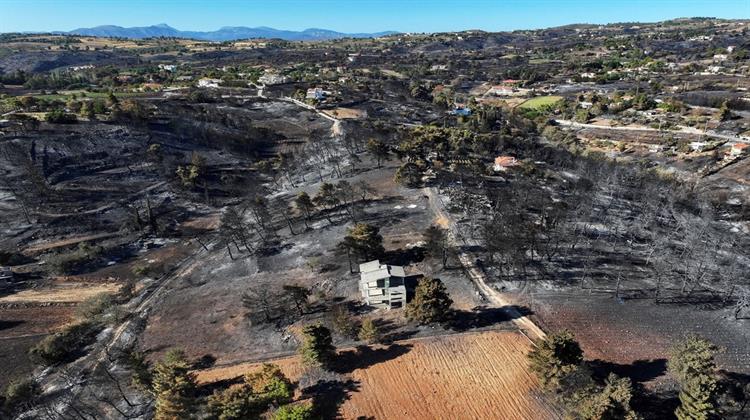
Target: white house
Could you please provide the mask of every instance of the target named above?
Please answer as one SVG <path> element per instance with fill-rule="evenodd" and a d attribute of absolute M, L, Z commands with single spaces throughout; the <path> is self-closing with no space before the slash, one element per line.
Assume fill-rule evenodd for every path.
<path fill-rule="evenodd" d="M 169 72 L 173 72 L 177 69 L 177 65 L 171 64 L 159 64 L 158 67 L 159 69 L 164 70 Z"/>
<path fill-rule="evenodd" d="M 220 79 L 203 78 L 198 80 L 197 86 L 200 88 L 218 88 L 221 81 Z"/>
<path fill-rule="evenodd" d="M 312 88 L 308 89 L 306 95 L 306 99 L 312 99 L 316 100 L 321 101 L 325 99 L 328 92 L 324 91 L 322 88 L 316 87 L 317 88 Z"/>
<path fill-rule="evenodd" d="M 406 294 L 405 279 L 406 275 L 403 267 L 381 264 L 378 259 L 365 263 L 359 265 L 360 273 L 359 289 L 366 304 L 371 306 L 390 309 L 403 307 L 406 303 Z"/>
<path fill-rule="evenodd" d="M 486 93 L 486 95 L 503 96 L 510 96 L 514 95 L 515 91 L 512 87 L 503 85 L 497 85 L 491 87 Z"/>
<path fill-rule="evenodd" d="M 708 145 L 708 143 L 706 142 L 698 141 L 697 141 L 690 142 L 690 148 L 694 151 L 702 152 Z"/>
<path fill-rule="evenodd" d="M 277 73 L 268 72 L 260 76 L 258 80 L 261 83 L 265 85 L 274 85 L 287 83 L 289 81 L 288 77 L 281 75 Z"/>

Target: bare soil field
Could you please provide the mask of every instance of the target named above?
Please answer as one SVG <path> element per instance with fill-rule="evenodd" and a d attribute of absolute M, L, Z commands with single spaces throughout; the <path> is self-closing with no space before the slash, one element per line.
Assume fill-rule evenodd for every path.
<path fill-rule="evenodd" d="M 46 306 L 42 307 L 35 305 L 23 305 L 15 308 L 0 308 L 0 389 L 4 389 L 11 381 L 21 378 L 32 372 L 34 365 L 28 355 L 28 350 L 48 334 L 56 331 L 69 322 L 73 317 L 75 308 L 67 305 Z"/>
<path fill-rule="evenodd" d="M 55 331 L 72 319 L 76 307 L 65 305 L 59 305 L 40 307 L 37 305 L 24 305 L 13 308 L 0 308 L 0 340 L 3 340 L 16 337 L 50 333 Z"/>
<path fill-rule="evenodd" d="M 341 367 L 345 371 L 350 371 L 349 393 L 345 396 L 337 414 L 340 418 L 409 419 L 441 418 L 448 419 L 468 418 L 477 419 L 561 419 L 559 412 L 542 395 L 538 388 L 538 382 L 527 369 L 526 353 L 531 345 L 528 339 L 516 332 L 483 332 L 402 341 L 391 346 L 342 351 L 340 355 L 352 365 Z M 257 368 L 257 363 L 198 371 L 198 380 L 204 384 L 232 378 Z M 276 361 L 290 378 L 297 379 L 305 372 L 297 357 Z"/>
<path fill-rule="evenodd" d="M 581 344 L 587 359 L 592 360 L 598 359 L 614 365 L 622 376 L 636 373 L 635 382 L 660 382 L 666 380 L 666 361 L 671 345 L 689 334 L 697 334 L 710 340 L 724 349 L 717 357 L 719 369 L 746 374 L 750 372 L 750 320 L 734 320 L 730 308 L 722 310 L 712 310 L 708 308 L 697 310 L 693 305 L 663 304 L 656 305 L 650 300 L 631 300 L 619 301 L 609 296 L 576 296 L 572 294 L 551 293 L 540 296 L 535 294 L 533 310 L 538 321 L 548 331 L 568 329 L 574 333 Z"/>

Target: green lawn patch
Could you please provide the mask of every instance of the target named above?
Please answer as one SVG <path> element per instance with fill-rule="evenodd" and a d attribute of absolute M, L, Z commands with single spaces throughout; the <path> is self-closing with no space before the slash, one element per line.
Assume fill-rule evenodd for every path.
<path fill-rule="evenodd" d="M 550 106 L 555 104 L 563 99 L 561 96 L 538 96 L 540 97 L 535 97 L 528 100 L 519 105 L 519 108 L 523 109 L 536 110 L 545 107 Z"/>

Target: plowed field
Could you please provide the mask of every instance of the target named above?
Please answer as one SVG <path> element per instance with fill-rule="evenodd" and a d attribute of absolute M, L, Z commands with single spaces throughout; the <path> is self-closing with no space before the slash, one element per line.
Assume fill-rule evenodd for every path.
<path fill-rule="evenodd" d="M 391 358 L 377 357 L 378 351 L 369 352 L 377 359 L 369 362 L 358 357 L 350 358 L 363 367 L 353 369 L 348 376 L 359 386 L 352 392 L 339 409 L 340 417 L 348 419 L 363 418 L 388 419 L 554 419 L 561 417 L 539 391 L 537 382 L 527 369 L 526 354 L 530 345 L 529 341 L 516 332 L 493 332 L 443 336 L 398 342 L 400 350 Z M 198 372 L 200 382 L 212 382 L 233 377 L 257 368 L 255 363 Z M 292 379 L 296 379 L 302 371 L 297 357 L 276 361 Z"/>

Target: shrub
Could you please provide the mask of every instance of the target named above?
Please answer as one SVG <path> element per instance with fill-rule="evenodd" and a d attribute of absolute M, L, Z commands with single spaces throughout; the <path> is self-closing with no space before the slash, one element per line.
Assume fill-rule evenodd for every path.
<path fill-rule="evenodd" d="M 261 370 L 256 372 L 246 374 L 244 378 L 245 383 L 249 385 L 256 399 L 260 400 L 266 405 L 270 403 L 277 404 L 282 404 L 291 401 L 293 394 L 293 386 L 291 382 L 282 372 L 278 365 L 264 363 Z"/>
<path fill-rule="evenodd" d="M 212 417 L 222 420 L 257 418 L 267 409 L 270 404 L 278 405 L 290 402 L 293 394 L 293 385 L 283 374 L 277 365 L 269 364 L 264 364 L 261 370 L 245 375 L 243 383 L 221 391 L 216 391 L 208 400 L 208 410 Z"/>
<path fill-rule="evenodd" d="M 29 350 L 31 357 L 40 363 L 47 366 L 62 362 L 74 360 L 82 349 L 93 342 L 99 330 L 100 324 L 87 320 L 82 322 L 68 326 L 60 332 L 54 334 L 47 337 Z"/>
<path fill-rule="evenodd" d="M 397 183 L 401 184 L 407 187 L 414 188 L 418 187 L 420 185 L 422 177 L 422 171 L 416 163 L 406 162 L 402 166 L 398 168 L 395 174 L 394 179 Z"/>
<path fill-rule="evenodd" d="M 333 307 L 329 315 L 332 328 L 336 333 L 345 338 L 354 338 L 357 332 L 356 323 L 346 306 L 341 304 Z"/>
<path fill-rule="evenodd" d="M 274 413 L 273 418 L 275 420 L 310 420 L 314 418 L 314 409 L 312 403 L 306 403 L 302 404 L 289 404 L 282 406 Z"/>
<path fill-rule="evenodd" d="M 99 246 L 92 246 L 84 242 L 80 244 L 76 250 L 71 252 L 56 254 L 47 259 L 47 262 L 53 271 L 58 274 L 72 274 L 91 262 L 103 252 L 103 248 Z"/>
<path fill-rule="evenodd" d="M 19 381 L 11 382 L 6 389 L 4 395 L 3 409 L 7 413 L 13 413 L 24 404 L 31 402 L 34 398 L 40 394 L 40 388 L 36 381 L 32 379 L 27 379 Z"/>
<path fill-rule="evenodd" d="M 76 315 L 80 318 L 86 320 L 86 319 L 90 320 L 100 316 L 114 305 L 114 299 L 112 295 L 108 293 L 100 293 L 83 300 L 76 309 Z"/>
<path fill-rule="evenodd" d="M 77 123 L 77 118 L 75 114 L 71 114 L 67 113 L 60 109 L 56 109 L 51 111 L 46 114 L 45 119 L 48 123 L 67 124 Z"/>
<path fill-rule="evenodd" d="M 370 344 L 376 343 L 380 341 L 380 332 L 378 328 L 375 324 L 373 320 L 368 318 L 368 319 L 363 320 L 360 330 L 358 334 L 359 339 L 366 342 Z"/>

